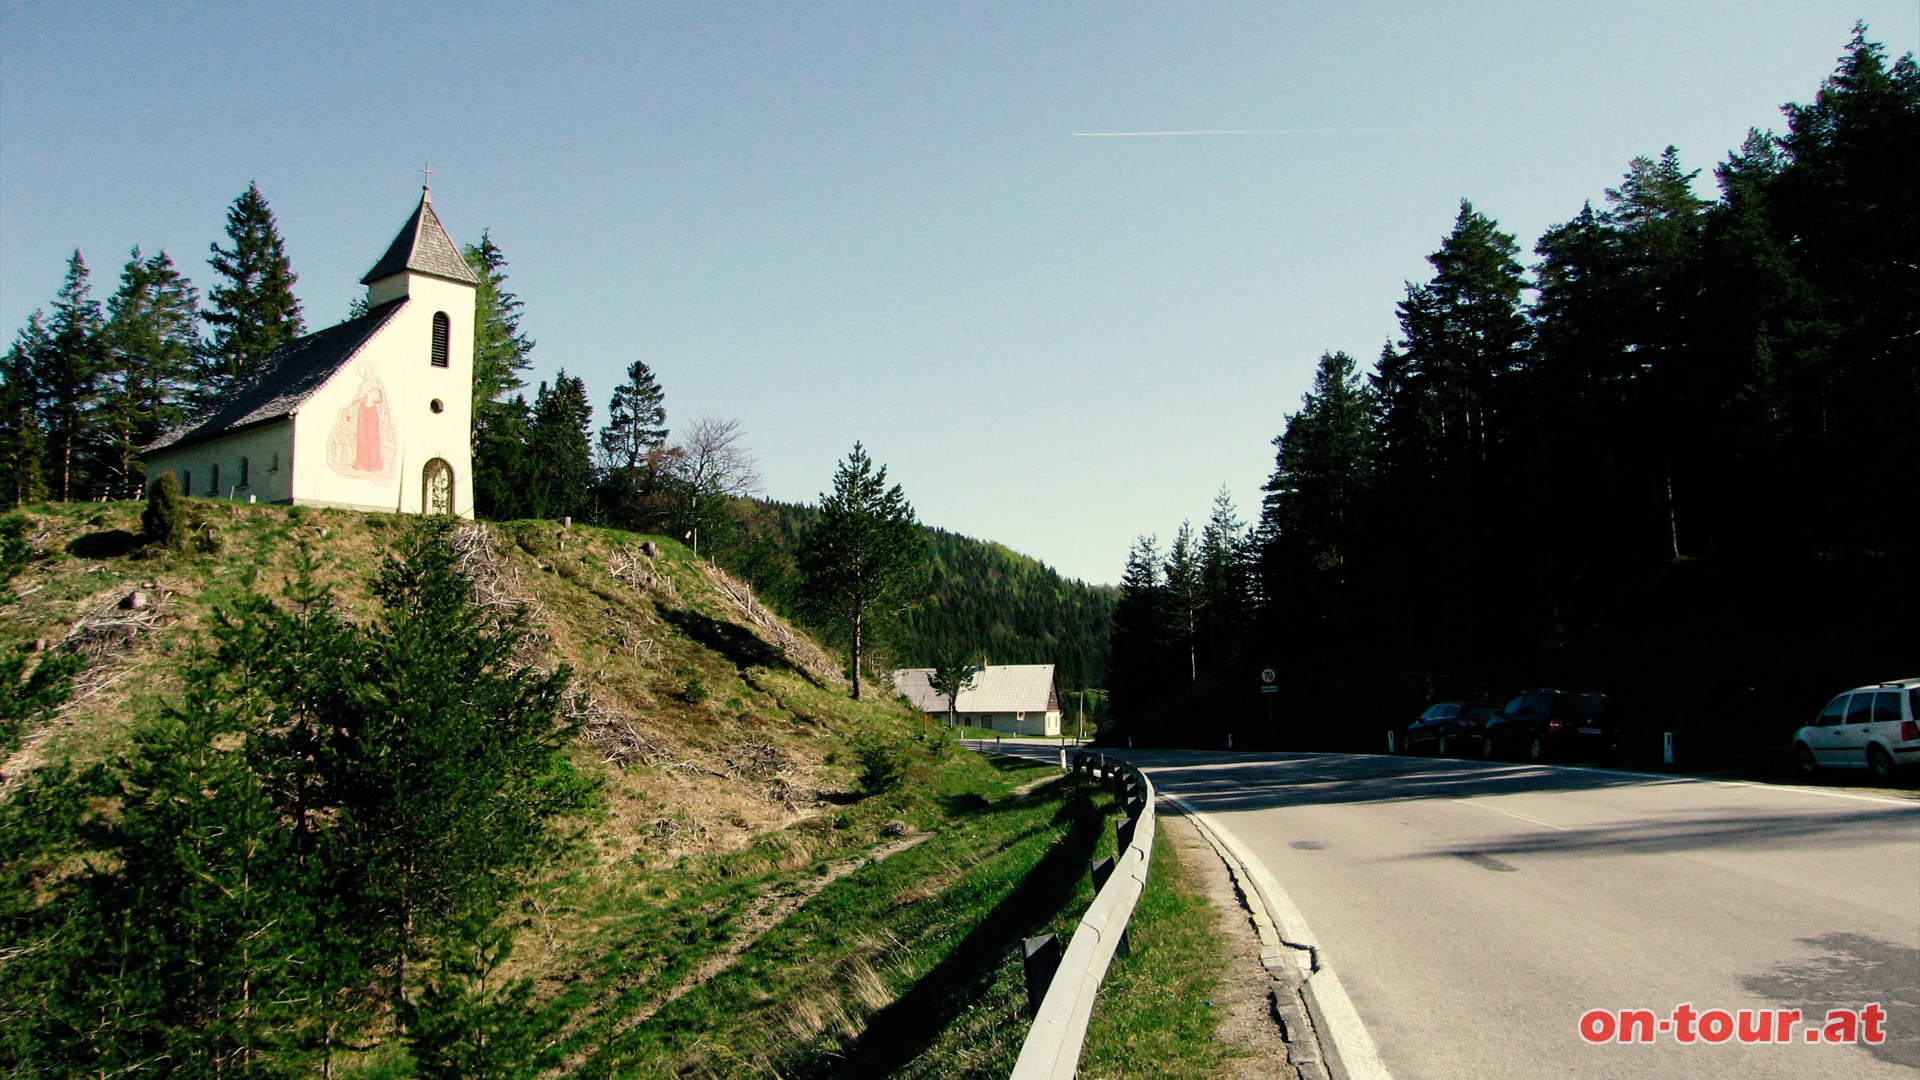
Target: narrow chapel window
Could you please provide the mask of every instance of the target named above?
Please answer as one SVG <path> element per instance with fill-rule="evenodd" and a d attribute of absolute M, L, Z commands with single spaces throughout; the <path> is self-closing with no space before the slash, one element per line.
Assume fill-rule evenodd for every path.
<path fill-rule="evenodd" d="M 432 366 L 444 368 L 449 366 L 449 345 L 450 323 L 448 315 L 443 312 L 436 312 L 433 317 L 432 332 L 431 360 Z"/>
<path fill-rule="evenodd" d="M 249 486 L 250 463 L 248 457 L 243 456 L 240 460 L 239 481 L 239 487 L 245 488 Z"/>
<path fill-rule="evenodd" d="M 190 496 L 192 492 L 191 479 L 191 472 L 187 470 L 182 470 L 180 474 L 180 489 L 181 493 Z"/>
<path fill-rule="evenodd" d="M 220 473 L 218 464 L 211 465 L 211 477 L 210 481 L 209 494 L 215 496 L 219 496 L 220 482 Z"/>

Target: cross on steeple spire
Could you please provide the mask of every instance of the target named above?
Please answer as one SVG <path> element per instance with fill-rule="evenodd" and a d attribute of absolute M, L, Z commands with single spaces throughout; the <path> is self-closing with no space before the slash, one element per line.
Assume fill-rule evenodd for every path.
<path fill-rule="evenodd" d="M 423 192 L 430 191 L 430 180 L 432 173 L 430 168 L 430 164 L 424 164 L 421 170 L 423 174 Z"/>

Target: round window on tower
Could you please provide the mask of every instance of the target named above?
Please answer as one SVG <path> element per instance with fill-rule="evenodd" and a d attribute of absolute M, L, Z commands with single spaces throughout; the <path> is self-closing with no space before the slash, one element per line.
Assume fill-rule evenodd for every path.
<path fill-rule="evenodd" d="M 444 404 L 441 399 L 435 398 L 430 401 L 430 410 L 435 414 L 441 414 L 444 410 Z"/>

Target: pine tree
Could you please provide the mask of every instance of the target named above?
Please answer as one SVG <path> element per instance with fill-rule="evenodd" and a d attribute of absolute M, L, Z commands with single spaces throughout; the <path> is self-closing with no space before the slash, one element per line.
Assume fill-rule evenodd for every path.
<path fill-rule="evenodd" d="M 1197 636 L 1204 669 L 1223 670 L 1231 665 L 1246 631 L 1254 597 L 1250 571 L 1250 537 L 1225 486 L 1216 494 L 1210 516 L 1200 535 L 1199 556 L 1203 603 Z"/>
<path fill-rule="evenodd" d="M 490 233 L 484 231 L 480 243 L 463 248 L 463 256 L 480 281 L 476 291 L 473 381 L 473 414 L 478 428 L 484 415 L 505 401 L 507 395 L 526 388 L 522 374 L 530 369 L 533 343 L 520 328 L 523 305 L 506 287 L 505 254 L 491 241 Z"/>
<path fill-rule="evenodd" d="M 636 361 L 627 370 L 628 381 L 615 388 L 609 407 L 608 422 L 600 431 L 599 442 L 603 464 L 608 469 L 636 470 L 645 465 L 649 455 L 664 447 L 668 432 L 665 425 L 664 393 L 645 361 Z"/>
<path fill-rule="evenodd" d="M 529 441 L 533 412 L 520 392 L 526 385 L 522 376 L 530 367 L 534 343 L 520 328 L 523 304 L 506 286 L 506 258 L 485 231 L 479 244 L 463 247 L 463 256 L 476 276 L 472 418 L 474 447 L 473 471 L 476 514 L 497 520 L 539 515 L 548 511 L 537 509 L 528 483 L 535 466 Z"/>
<path fill-rule="evenodd" d="M 210 309 L 202 316 L 214 330 L 201 376 L 200 401 L 213 400 L 237 379 L 254 369 L 271 351 L 304 333 L 300 306 L 291 289 L 298 279 L 293 273 L 271 209 L 254 183 L 229 208 L 226 231 L 233 248 L 211 245 L 210 265 L 226 282 L 209 290 Z"/>
<path fill-rule="evenodd" d="M 1463 200 L 1452 231 L 1428 260 L 1436 272 L 1429 283 L 1408 286 L 1407 299 L 1399 305 L 1404 340 L 1401 347 L 1423 393 L 1432 397 L 1437 427 L 1441 469 L 1471 474 L 1485 466 L 1494 438 L 1495 385 L 1521 360 L 1528 333 L 1519 302 L 1523 283 L 1514 238 Z"/>
<path fill-rule="evenodd" d="M 100 412 L 106 432 L 107 483 L 110 490 L 127 498 L 140 490 L 139 450 L 160 434 L 174 427 L 184 418 L 199 349 L 197 332 L 198 294 L 190 282 L 180 274 L 165 251 L 145 260 L 136 247 L 122 274 L 120 288 L 107 304 L 106 342 L 110 368 Z"/>
<path fill-rule="evenodd" d="M 1168 553 L 1163 579 L 1165 590 L 1164 595 L 1173 645 L 1182 658 L 1185 678 L 1190 684 L 1198 681 L 1199 665 L 1197 640 L 1204 599 L 1204 583 L 1200 554 L 1190 522 L 1183 522 Z"/>
<path fill-rule="evenodd" d="M 374 584 L 384 610 L 366 640 L 366 684 L 355 709 L 338 721 L 345 737 L 330 788 L 341 793 L 342 840 L 363 860 L 362 914 L 373 921 L 373 940 L 387 959 L 397 997 L 409 984 L 410 968 L 425 946 L 483 932 L 523 874 L 554 854 L 558 842 L 548 826 L 554 817 L 586 805 L 592 789 L 574 773 L 563 751 L 578 722 L 564 706 L 567 669 L 542 674 L 512 663 L 525 626 L 517 621 L 493 631 L 469 599 L 471 583 L 461 572 L 451 544 L 452 521 L 428 518 L 405 537 Z"/>
<path fill-rule="evenodd" d="M 42 312 L 35 310 L 0 363 L 0 507 L 9 507 L 46 498 L 44 466 L 45 439 L 37 411 L 39 358 L 49 346 Z"/>
<path fill-rule="evenodd" d="M 822 493 L 819 518 L 797 556 L 808 610 L 849 646 L 853 699 L 862 696 L 862 662 L 874 635 L 885 626 L 924 569 L 925 547 L 912 509 L 898 483 L 888 487 L 885 465 L 876 467 L 859 442 L 836 470 L 831 494 Z"/>
<path fill-rule="evenodd" d="M 1261 556 L 1264 594 L 1299 609 L 1293 613 L 1317 624 L 1345 599 L 1350 561 L 1362 535 L 1363 513 L 1372 482 L 1373 403 L 1352 358 L 1342 351 L 1322 354 L 1315 378 L 1299 412 L 1288 417 L 1285 431 L 1273 441 L 1277 448 L 1275 468 L 1265 488 L 1261 525 L 1265 546 Z"/>
<path fill-rule="evenodd" d="M 587 516 L 595 482 L 589 438 L 592 411 L 582 378 L 568 376 L 563 370 L 558 373 L 551 388 L 544 382 L 540 383 L 534 403 L 528 445 L 532 473 L 528 484 L 532 513 L 540 517 Z"/>
<path fill-rule="evenodd" d="M 88 270 L 78 249 L 70 259 L 67 274 L 46 327 L 45 347 L 39 350 L 34 363 L 40 422 L 46 432 L 46 474 L 53 498 L 66 501 L 88 494 L 99 471 L 99 417 L 95 409 L 106 362 L 104 324 L 99 303 L 91 299 Z"/>
<path fill-rule="evenodd" d="M 1142 733 L 1172 682 L 1168 646 L 1168 624 L 1161 558 L 1155 536 L 1141 536 L 1129 552 L 1112 623 L 1109 668 L 1112 713 L 1116 721 L 1126 730 Z"/>
<path fill-rule="evenodd" d="M 1920 439 L 1910 418 L 1920 412 L 1920 368 L 1913 363 L 1914 340 L 1920 335 L 1920 273 L 1912 254 L 1920 245 L 1920 181 L 1892 147 L 1911 146 L 1920 135 L 1920 69 L 1910 52 L 1889 64 L 1881 45 L 1866 39 L 1866 26 L 1856 24 L 1845 53 L 1812 102 L 1787 106 L 1788 130 L 1778 141 L 1787 161 L 1770 187 L 1769 212 L 1804 291 L 1774 347 L 1784 361 L 1787 399 L 1791 402 L 1794 450 L 1813 472 L 1806 480 L 1812 518 L 1833 521 L 1833 543 L 1849 548 L 1913 552 L 1920 543 L 1907 523 L 1848 512 L 1883 489 L 1885 479 L 1920 472 Z"/>
<path fill-rule="evenodd" d="M 530 433 L 533 411 L 522 394 L 510 400 L 494 404 L 484 417 L 476 416 L 473 456 L 475 511 L 479 517 L 492 521 L 537 516 L 529 488 L 529 480 L 536 466 L 530 456 Z"/>
<path fill-rule="evenodd" d="M 615 389 L 610 405 L 608 423 L 600 430 L 599 441 L 603 489 L 600 500 L 610 523 L 626 528 L 645 528 L 657 525 L 659 515 L 655 506 L 661 460 L 666 438 L 664 394 L 650 368 L 642 361 L 636 361 L 628 368 L 628 381 Z"/>

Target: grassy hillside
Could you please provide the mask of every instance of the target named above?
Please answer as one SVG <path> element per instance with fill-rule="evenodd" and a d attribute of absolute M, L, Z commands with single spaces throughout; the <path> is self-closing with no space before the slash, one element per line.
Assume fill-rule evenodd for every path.
<path fill-rule="evenodd" d="M 525 1017 L 545 1073 L 579 1075 L 828 1075 L 853 1060 L 905 1075 L 1003 1075 L 1025 1027 L 1008 950 L 1023 934 L 1058 928 L 1086 902 L 1085 862 L 1110 836 L 1100 827 L 1101 797 L 1031 783 L 1054 774 L 1028 765 L 994 765 L 964 752 L 897 701 L 850 702 L 834 659 L 761 607 L 745 588 L 671 540 L 536 521 L 463 526 L 455 545 L 482 607 L 527 610 L 532 632 L 519 659 L 534 668 L 571 667 L 582 729 L 571 758 L 599 789 L 596 809 L 568 827 L 580 837 L 568 854 L 530 880 L 503 924 L 513 931 L 513 954 L 497 977 L 530 980 Z M 72 699 L 49 720 L 36 721 L 0 766 L 0 801 L 17 798 L 41 765 L 63 758 L 107 762 L 134 749 L 132 730 L 182 690 L 182 676 L 218 610 L 250 590 L 278 596 L 303 544 L 324 558 L 323 575 L 352 619 L 371 620 L 378 606 L 367 588 L 407 517 L 190 500 L 195 543 L 163 553 L 136 544 L 140 503 L 28 506 L 29 561 L 0 617 L 0 649 L 87 656 Z M 415 1064 L 391 1025 L 371 1045 L 331 1052 L 334 1075 L 416 1076 Z"/>

